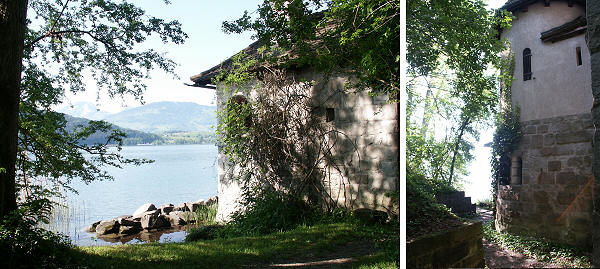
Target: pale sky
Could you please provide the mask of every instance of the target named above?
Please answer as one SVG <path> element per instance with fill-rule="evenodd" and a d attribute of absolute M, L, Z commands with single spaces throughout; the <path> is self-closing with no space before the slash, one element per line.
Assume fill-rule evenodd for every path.
<path fill-rule="evenodd" d="M 163 1 L 155 0 L 132 0 L 134 4 L 146 10 L 147 14 L 167 20 L 178 20 L 182 25 L 183 30 L 189 37 L 183 45 L 165 44 L 155 39 L 145 42 L 144 47 L 150 47 L 161 52 L 166 52 L 169 57 L 179 64 L 175 72 L 181 77 L 177 80 L 162 72 L 154 72 L 151 79 L 146 81 L 148 87 L 144 95 L 144 99 L 146 103 L 162 101 L 177 101 L 194 102 L 204 105 L 214 104 L 214 90 L 185 86 L 184 83 L 191 83 L 190 76 L 197 74 L 214 66 L 251 44 L 251 33 L 229 35 L 222 32 L 221 23 L 226 20 L 233 20 L 239 18 L 245 10 L 254 11 L 262 1 L 258 0 L 229 0 L 211 1 L 189 0 L 173 0 L 171 5 L 165 5 Z M 98 108 L 103 111 L 114 112 L 120 111 L 127 107 L 135 107 L 141 105 L 136 101 L 128 98 L 124 102 L 119 99 L 111 100 L 106 96 L 100 100 Z M 88 84 L 88 90 L 74 95 L 68 92 L 64 104 L 84 101 L 96 103 L 96 92 L 93 82 Z"/>
<path fill-rule="evenodd" d="M 470 197 L 473 203 L 491 196 L 491 168 L 490 164 L 491 148 L 483 146 L 485 144 L 492 141 L 494 130 L 490 128 L 481 131 L 479 142 L 475 143 L 474 154 L 474 159 L 470 164 L 468 169 L 471 174 L 465 178 L 466 180 L 464 187 L 465 195 Z M 491 0 L 487 2 L 489 8 L 500 8 L 506 1 L 504 0 Z"/>

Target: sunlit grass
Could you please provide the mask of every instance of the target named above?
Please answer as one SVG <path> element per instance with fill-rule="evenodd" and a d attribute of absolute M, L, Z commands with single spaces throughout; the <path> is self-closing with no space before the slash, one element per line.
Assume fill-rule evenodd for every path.
<path fill-rule="evenodd" d="M 252 265 L 259 266 L 301 257 L 305 257 L 309 260 L 318 260 L 327 256 L 329 251 L 342 248 L 348 243 L 364 240 L 376 243 L 375 253 L 360 257 L 354 257 L 359 261 L 347 266 L 361 268 L 397 268 L 398 242 L 398 235 L 394 228 L 384 228 L 351 223 L 320 224 L 310 227 L 302 227 L 286 232 L 280 232 L 263 236 L 254 236 L 183 243 L 159 243 L 95 247 L 78 247 L 75 254 L 77 262 L 92 268 L 145 268 L 149 266 L 153 268 L 238 268 L 242 266 Z"/>

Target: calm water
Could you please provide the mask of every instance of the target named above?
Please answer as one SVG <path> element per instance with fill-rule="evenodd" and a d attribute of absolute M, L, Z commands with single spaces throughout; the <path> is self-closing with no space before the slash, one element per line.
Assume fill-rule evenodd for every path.
<path fill-rule="evenodd" d="M 86 226 L 96 221 L 110 219 L 123 215 L 131 215 L 141 204 L 152 203 L 158 207 L 162 204 L 171 203 L 175 204 L 202 199 L 206 199 L 217 194 L 217 147 L 213 145 L 169 145 L 167 146 L 135 146 L 123 147 L 122 155 L 128 158 L 139 158 L 154 159 L 154 163 L 139 166 L 127 165 L 123 169 L 107 168 L 108 172 L 115 177 L 115 181 L 94 182 L 87 185 L 81 182 L 75 182 L 71 185 L 78 191 L 79 195 L 70 194 L 67 201 L 68 205 L 69 217 L 58 222 L 58 230 L 67 231 L 76 245 L 104 245 L 113 243 L 95 239 L 95 234 L 90 234 L 83 231 Z M 185 237 L 185 231 L 161 235 L 159 241 L 180 241 Z M 131 243 L 142 242 L 135 239 Z M 112 242 L 118 244 L 122 242 Z"/>

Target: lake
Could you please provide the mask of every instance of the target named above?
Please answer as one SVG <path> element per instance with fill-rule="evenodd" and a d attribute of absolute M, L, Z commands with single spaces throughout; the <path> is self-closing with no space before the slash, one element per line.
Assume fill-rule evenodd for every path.
<path fill-rule="evenodd" d="M 99 220 L 105 220 L 124 215 L 130 215 L 140 206 L 146 203 L 153 203 L 158 207 L 162 204 L 170 203 L 177 204 L 183 202 L 195 201 L 217 195 L 217 147 L 213 145 L 167 145 L 163 146 L 125 146 L 120 153 L 127 158 L 142 158 L 151 159 L 156 162 L 139 166 L 127 165 L 121 169 L 109 167 L 105 170 L 115 177 L 115 181 L 105 181 L 93 182 L 87 185 L 79 180 L 71 184 L 80 194 L 69 194 L 67 200 L 68 208 L 61 208 L 68 214 L 58 214 L 55 230 L 69 234 L 74 244 L 79 245 L 105 245 L 114 243 L 104 241 L 95 238 L 95 234 L 86 233 L 82 230 L 88 225 Z M 160 236 L 159 241 L 182 241 L 185 236 L 185 232 L 174 232 Z M 135 239 L 129 243 L 138 243 L 143 241 Z"/>

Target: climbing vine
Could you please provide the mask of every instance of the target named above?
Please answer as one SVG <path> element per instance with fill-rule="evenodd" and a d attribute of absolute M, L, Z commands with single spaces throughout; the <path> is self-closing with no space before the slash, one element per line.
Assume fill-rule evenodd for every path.
<path fill-rule="evenodd" d="M 240 70 L 232 69 L 221 79 L 236 82 L 228 85 L 222 83 L 223 89 L 218 92 L 222 109 L 218 112 L 219 124 L 217 128 L 221 150 L 229 159 L 231 169 L 236 169 L 235 178 L 241 183 L 244 194 L 242 204 L 255 200 L 257 193 L 265 190 L 276 192 L 283 196 L 299 198 L 313 205 L 323 205 L 329 210 L 338 206 L 338 199 L 343 198 L 346 207 L 350 207 L 358 193 L 346 193 L 332 197 L 332 189 L 339 186 L 350 186 L 343 163 L 360 163 L 360 155 L 355 144 L 341 131 L 334 127 L 332 122 L 327 122 L 325 108 L 316 102 L 313 91 L 328 94 L 335 94 L 343 89 L 327 92 L 322 88 L 327 82 L 316 85 L 313 81 L 300 80 L 297 75 L 290 75 L 284 70 L 272 68 L 263 68 L 250 76 L 242 77 L 235 73 Z M 345 155 L 340 156 L 338 151 L 343 142 Z M 337 175 L 333 179 L 328 177 L 333 174 Z M 254 77 L 252 84 L 247 80 Z"/>
<path fill-rule="evenodd" d="M 493 200 L 496 201 L 497 197 L 498 184 L 502 181 L 508 180 L 508 167 L 511 154 L 517 147 L 521 137 L 521 130 L 519 118 L 519 108 L 513 105 L 511 99 L 512 93 L 511 89 L 512 85 L 514 68 L 514 54 L 509 52 L 507 57 L 503 59 L 502 77 L 500 109 L 495 122 L 496 128 L 491 146 L 492 150 L 491 162 L 492 176 L 492 180 L 491 184 L 492 190 Z M 495 213 L 495 202 L 492 205 Z"/>

